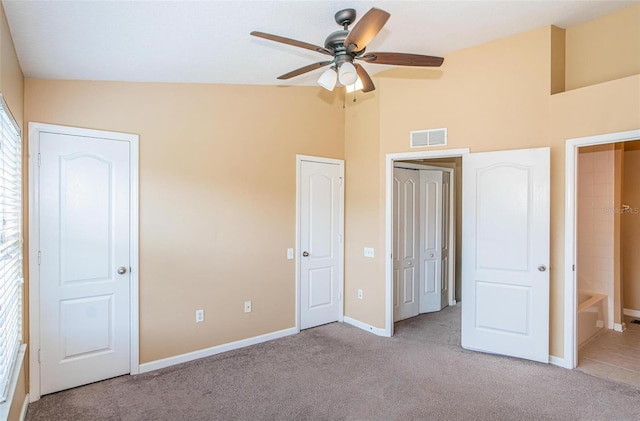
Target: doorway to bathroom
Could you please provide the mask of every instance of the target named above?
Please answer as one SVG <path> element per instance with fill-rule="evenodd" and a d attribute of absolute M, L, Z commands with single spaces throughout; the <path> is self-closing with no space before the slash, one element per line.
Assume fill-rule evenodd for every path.
<path fill-rule="evenodd" d="M 575 213 L 575 252 L 573 256 L 575 284 L 575 354 L 574 366 L 590 374 L 629 384 L 640 385 L 640 325 L 635 321 L 640 319 L 640 265 L 633 256 L 640 247 L 640 140 L 640 133 L 620 141 L 575 145 Z"/>

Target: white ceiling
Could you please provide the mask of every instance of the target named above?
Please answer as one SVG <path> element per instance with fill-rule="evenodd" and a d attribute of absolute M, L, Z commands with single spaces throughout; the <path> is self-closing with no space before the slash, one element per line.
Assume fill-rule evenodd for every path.
<path fill-rule="evenodd" d="M 183 1 L 51 0 L 2 0 L 21 66 L 26 77 L 77 80 L 107 80 L 247 84 L 314 84 L 321 71 L 317 70 L 284 83 L 275 77 L 294 69 L 326 58 L 321 54 L 249 36 L 252 29 L 322 45 L 328 33 L 340 29 L 332 17 L 339 9 L 356 8 L 359 17 L 374 6 L 392 13 L 388 23 L 368 47 L 367 51 L 389 51 L 444 56 L 454 51 L 513 34 L 552 24 L 562 27 L 569 27 L 640 1 L 586 0 L 556 1 L 541 0 L 499 1 L 376 1 L 354 0 L 349 1 L 269 0 L 240 1 L 218 0 Z M 368 63 L 367 68 L 372 75 L 388 67 Z"/>

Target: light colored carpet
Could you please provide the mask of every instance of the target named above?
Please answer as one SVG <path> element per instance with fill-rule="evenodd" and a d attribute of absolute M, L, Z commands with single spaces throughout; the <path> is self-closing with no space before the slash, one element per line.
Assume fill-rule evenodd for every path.
<path fill-rule="evenodd" d="M 27 420 L 372 420 L 531 420 L 544 419 L 567 420 L 640 420 L 640 389 L 591 376 L 580 371 L 465 350 L 460 347 L 460 307 L 453 307 L 436 314 L 427 314 L 398 323 L 394 338 L 381 338 L 343 323 L 335 323 L 304 331 L 296 335 L 142 375 L 121 377 L 46 396 L 29 406 Z"/>

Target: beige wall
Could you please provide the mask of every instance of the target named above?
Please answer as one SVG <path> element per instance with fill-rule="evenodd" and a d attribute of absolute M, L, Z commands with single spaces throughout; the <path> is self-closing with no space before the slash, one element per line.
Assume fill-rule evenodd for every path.
<path fill-rule="evenodd" d="M 600 18 L 566 29 L 566 89 L 570 90 L 629 76 L 640 73 L 640 3 L 629 7 Z"/>
<path fill-rule="evenodd" d="M 346 295 L 347 315 L 379 328 L 384 328 L 385 301 L 384 236 L 385 154 L 411 151 L 408 142 L 410 131 L 431 128 L 447 127 L 449 135 L 447 149 L 470 148 L 471 152 L 551 146 L 551 226 L 550 353 L 563 358 L 564 310 L 564 151 L 566 139 L 640 128 L 640 76 L 636 75 L 582 89 L 552 95 L 552 65 L 553 52 L 559 43 L 557 30 L 549 27 L 513 36 L 454 53 L 446 57 L 442 68 L 429 70 L 397 69 L 379 74 L 376 78 L 378 107 L 372 107 L 361 101 L 354 104 L 347 102 L 347 128 L 356 121 L 370 121 L 379 131 L 379 139 L 373 132 L 367 142 L 359 134 L 355 140 L 347 133 L 345 155 L 348 167 L 352 159 L 358 159 L 360 166 L 369 169 L 366 176 L 353 171 L 348 182 L 366 190 L 366 197 L 360 198 L 356 210 L 347 198 L 347 215 L 359 215 L 359 209 L 367 209 L 368 223 L 350 232 L 348 248 L 360 254 L 363 246 L 376 246 L 376 259 L 348 259 L 347 284 L 366 285 L 364 301 Z M 619 39 L 620 43 L 636 41 Z M 371 184 L 377 178 L 378 186 Z"/>
<path fill-rule="evenodd" d="M 343 159 L 344 147 L 344 113 L 340 96 L 312 87 L 290 87 L 60 81 L 27 79 L 26 84 L 26 121 L 32 121 L 140 134 L 140 362 L 144 363 L 295 326 L 295 260 L 286 260 L 286 248 L 295 246 L 296 153 Z M 194 324 L 195 309 L 205 309 L 205 323 Z M 253 312 L 245 314 L 242 308 L 245 300 L 253 300 Z"/>
<path fill-rule="evenodd" d="M 380 284 L 379 272 L 384 270 L 384 263 L 379 257 L 373 258 L 364 257 L 364 247 L 374 247 L 377 257 L 383 250 L 378 246 L 383 239 L 380 232 L 375 229 L 384 219 L 384 212 L 381 207 L 384 203 L 384 195 L 380 196 L 379 186 L 383 179 L 383 174 L 376 163 L 379 155 L 379 135 L 380 131 L 379 114 L 380 102 L 379 89 L 370 94 L 360 96 L 356 107 L 348 106 L 345 112 L 345 139 L 349 139 L 345 146 L 346 171 L 345 236 L 345 315 L 376 326 L 384 326 L 384 285 Z M 357 289 L 363 289 L 363 300 L 357 299 Z"/>
<path fill-rule="evenodd" d="M 14 118 L 21 129 L 23 125 L 23 101 L 24 79 L 16 54 L 4 11 L 0 6 L 0 90 Z M 25 361 L 19 373 L 18 381 L 13 399 L 10 403 L 10 410 L 8 419 L 11 421 L 18 420 L 23 403 L 27 392 L 26 385 L 26 380 L 28 373 Z M 24 315 L 24 325 L 28 324 L 28 320 L 26 316 L 27 308 L 26 299 L 23 307 Z M 25 254 L 24 261 L 28 260 L 27 245 L 24 246 Z M 24 161 L 26 163 L 26 152 Z M 26 198 L 26 193 L 22 195 Z M 26 272 L 24 276 L 29 276 Z"/>
<path fill-rule="evenodd" d="M 640 248 L 640 141 L 625 142 L 623 185 L 623 198 L 622 203 L 630 206 L 630 212 L 621 215 L 622 223 L 623 286 L 623 303 L 625 309 L 640 311 L 640 260 L 638 256 Z"/>

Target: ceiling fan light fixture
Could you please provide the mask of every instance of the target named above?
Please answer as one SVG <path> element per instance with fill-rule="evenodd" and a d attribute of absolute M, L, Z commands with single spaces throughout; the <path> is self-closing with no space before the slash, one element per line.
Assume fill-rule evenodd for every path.
<path fill-rule="evenodd" d="M 333 91 L 337 80 L 337 76 L 338 76 L 334 67 L 331 67 L 323 72 L 318 80 L 318 84 L 329 91 Z"/>
<path fill-rule="evenodd" d="M 351 93 L 357 91 L 362 90 L 364 86 L 362 81 L 358 76 L 358 78 L 354 84 L 352 85 L 347 85 L 346 87 L 346 91 L 347 93 Z"/>
<path fill-rule="evenodd" d="M 352 85 L 356 82 L 357 78 L 358 78 L 357 73 L 355 66 L 351 63 L 347 61 L 340 66 L 339 71 L 338 78 L 341 84 L 345 86 Z"/>

